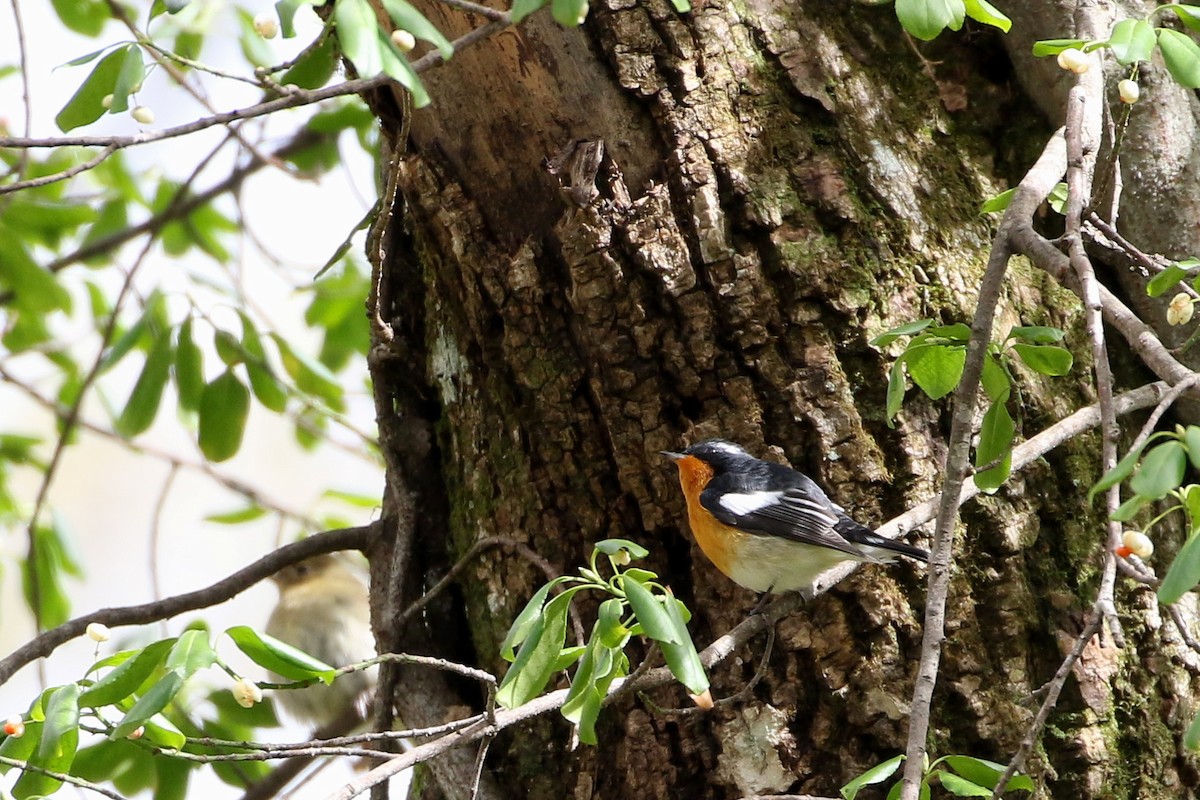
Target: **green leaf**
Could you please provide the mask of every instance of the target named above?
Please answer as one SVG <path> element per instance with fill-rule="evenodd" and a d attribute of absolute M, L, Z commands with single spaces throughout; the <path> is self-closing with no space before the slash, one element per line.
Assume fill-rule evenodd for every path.
<path fill-rule="evenodd" d="M 1115 485 L 1122 482 L 1131 474 L 1145 448 L 1155 440 L 1169 436 L 1167 432 L 1161 431 L 1154 434 L 1139 446 L 1127 453 L 1115 467 L 1103 476 L 1089 491 L 1087 502 L 1091 503 L 1099 492 L 1105 491 Z"/>
<path fill-rule="evenodd" d="M 322 43 L 308 52 L 278 79 L 282 86 L 292 84 L 304 89 L 314 89 L 325 85 L 334 74 L 337 64 L 335 37 L 327 37 Z"/>
<path fill-rule="evenodd" d="M 1186 466 L 1187 455 L 1183 444 L 1177 440 L 1171 439 L 1155 447 L 1148 452 L 1130 481 L 1130 489 L 1137 494 L 1152 500 L 1162 499 L 1169 492 L 1180 486 Z"/>
<path fill-rule="evenodd" d="M 55 118 L 56 124 L 63 133 L 94 122 L 107 112 L 102 102 L 105 96 L 114 92 L 116 82 L 124 64 L 125 54 L 124 49 L 116 49 L 101 59 Z"/>
<path fill-rule="evenodd" d="M 981 467 L 999 460 L 995 466 L 975 474 L 974 481 L 979 489 L 986 492 L 993 491 L 1004 483 L 1011 471 L 1012 442 L 1015 432 L 1015 425 L 1007 409 L 1005 401 L 997 401 L 990 406 L 983 419 L 976 452 L 975 467 Z"/>
<path fill-rule="evenodd" d="M 267 513 L 265 509 L 260 506 L 252 505 L 245 508 L 229 512 L 214 514 L 204 517 L 205 521 L 226 525 L 239 524 L 255 520 L 262 517 Z"/>
<path fill-rule="evenodd" d="M 981 383 L 987 396 L 992 403 L 1004 400 L 1011 391 L 1011 382 L 1007 371 L 995 356 L 990 352 L 985 355 L 981 376 Z"/>
<path fill-rule="evenodd" d="M 930 399 L 937 400 L 954 391 L 961 377 L 966 356 L 965 349 L 960 346 L 928 345 L 919 345 L 908 349 L 907 367 L 909 375 L 917 386 L 923 390 Z"/>
<path fill-rule="evenodd" d="M 44 269 L 32 258 L 20 238 L 21 228 L 12 229 L 0 219 L 0 285 L 12 291 L 15 296 L 13 302 L 20 309 L 39 316 L 59 309 L 70 308 L 70 295 L 58 282 L 54 274 Z"/>
<path fill-rule="evenodd" d="M 864 787 L 881 783 L 891 777 L 898 769 L 905 759 L 905 754 L 900 754 L 869 769 L 843 786 L 839 792 L 845 800 L 854 800 L 858 792 Z"/>
<path fill-rule="evenodd" d="M 148 429 L 157 415 L 165 386 L 170 375 L 170 370 L 173 358 L 173 350 L 169 333 L 164 331 L 158 335 L 120 416 L 115 423 L 115 430 L 124 438 L 131 439 Z"/>
<path fill-rule="evenodd" d="M 69 772 L 78 748 L 79 728 L 79 685 L 72 683 L 51 691 L 45 707 L 45 718 L 36 749 L 28 763 L 54 772 L 65 773 Z M 63 783 L 44 774 L 26 770 L 13 787 L 12 794 L 17 799 L 41 797 L 53 794 Z M 26 736 L 30 733 L 27 726 Z"/>
<path fill-rule="evenodd" d="M 871 345 L 878 348 L 885 347 L 902 336 L 907 336 L 919 333 L 934 323 L 932 317 L 908 323 L 892 328 L 877 336 L 870 341 Z"/>
<path fill-rule="evenodd" d="M 496 701 L 506 708 L 514 708 L 527 702 L 540 694 L 551 678 L 565 641 L 567 611 L 574 590 L 567 590 L 547 603 L 519 650 L 513 663 L 506 674 L 496 694 Z"/>
<path fill-rule="evenodd" d="M 1187 449 L 1189 460 L 1194 468 L 1200 470 L 1200 427 L 1193 425 L 1188 425 L 1184 432 L 1183 443 Z"/>
<path fill-rule="evenodd" d="M 252 321 L 244 311 L 239 311 L 243 331 L 242 346 L 248 356 L 246 363 L 247 370 L 253 392 L 263 406 L 277 413 L 282 413 L 286 408 L 288 396 L 285 388 L 275 375 L 269 363 L 259 335 Z"/>
<path fill-rule="evenodd" d="M 941 759 L 959 775 L 977 785 L 994 789 L 1007 766 L 984 759 L 962 755 L 949 755 Z M 1029 777 L 1018 772 L 1014 774 L 1007 784 L 1007 790 L 1022 790 L 1033 791 L 1035 787 L 1032 781 Z"/>
<path fill-rule="evenodd" d="M 110 741 L 125 738 L 131 733 L 168 705 L 182 686 L 184 679 L 179 672 L 169 671 L 146 691 L 134 704 L 109 735 Z"/>
<path fill-rule="evenodd" d="M 1197 713 L 1190 724 L 1184 736 L 1183 742 L 1185 747 L 1192 750 L 1196 750 L 1200 749 L 1200 713 Z"/>
<path fill-rule="evenodd" d="M 56 517 L 51 525 L 39 524 L 34 526 L 35 556 L 32 563 L 27 559 L 21 561 L 22 588 L 29 608 L 35 608 L 33 592 L 34 580 L 36 574 L 38 608 L 42 626 L 48 628 L 56 627 L 66 621 L 70 614 L 70 602 L 63 584 L 64 574 L 78 574 L 78 567 L 72 559 L 63 538 L 66 532 L 59 527 L 59 521 Z"/>
<path fill-rule="evenodd" d="M 526 17 L 543 7 L 549 0 L 514 0 L 510 14 L 514 25 L 518 23 Z"/>
<path fill-rule="evenodd" d="M 1007 209 L 1016 193 L 1016 187 L 1006 190 L 983 202 L 980 207 L 981 214 L 1002 212 Z"/>
<path fill-rule="evenodd" d="M 189 316 L 180 327 L 175 351 L 174 378 L 180 405 L 186 411 L 198 411 L 205 386 L 203 359 L 203 352 L 193 339 L 193 319 Z"/>
<path fill-rule="evenodd" d="M 160 757 L 154 759 L 155 785 L 152 800 L 187 800 L 189 779 L 196 766 L 180 759 Z M 145 738 L 164 748 L 179 750 L 186 742 L 186 738 L 181 733 L 176 737 L 163 737 L 164 727 L 148 723 L 146 727 Z M 166 721 L 161 715 L 157 720 Z M 180 744 L 169 744 L 176 740 Z"/>
<path fill-rule="evenodd" d="M 906 387 L 903 372 L 904 357 L 903 356 L 892 365 L 889 371 L 886 401 L 885 418 L 889 427 L 894 427 L 894 419 L 902 405 Z"/>
<path fill-rule="evenodd" d="M 185 678 L 202 669 L 206 669 L 216 663 L 217 656 L 211 645 L 207 631 L 192 629 L 184 632 L 173 646 L 165 662 L 165 668 L 178 672 Z"/>
<path fill-rule="evenodd" d="M 629 638 L 631 630 L 622 624 L 622 616 L 624 609 L 624 605 L 618 598 L 611 598 L 602 603 L 598 611 L 598 615 L 593 635 L 598 638 L 603 645 L 611 649 L 622 649 Z"/>
<path fill-rule="evenodd" d="M 565 27 L 578 27 L 586 19 L 588 8 L 588 0 L 552 0 L 552 15 L 556 22 Z"/>
<path fill-rule="evenodd" d="M 99 35 L 110 16 L 109 8 L 103 0 L 51 0 L 52 6 L 66 27 L 75 32 L 85 36 L 94 37 Z"/>
<path fill-rule="evenodd" d="M 1006 33 L 1011 29 L 1012 23 L 1009 18 L 985 0 L 965 0 L 965 8 L 967 16 L 977 21 L 997 28 Z"/>
<path fill-rule="evenodd" d="M 971 333 L 970 327 L 963 322 L 931 327 L 928 331 L 930 335 L 950 340 L 957 343 L 965 344 L 969 341 Z"/>
<path fill-rule="evenodd" d="M 1109 39 L 1109 45 L 1119 64 L 1128 65 L 1140 61 L 1150 61 L 1156 42 L 1154 27 L 1143 19 L 1123 19 L 1114 26 Z"/>
<path fill-rule="evenodd" d="M 275 342 L 280 354 L 280 358 L 285 370 L 299 388 L 305 392 L 323 399 L 337 412 L 344 408 L 344 392 L 336 377 L 323 364 L 303 353 L 293 349 L 282 337 L 272 332 L 269 337 Z"/>
<path fill-rule="evenodd" d="M 141 50 L 137 45 L 131 44 L 117 51 L 123 53 L 121 67 L 113 87 L 111 104 L 108 111 L 114 114 L 124 112 L 129 109 L 128 96 L 140 88 L 146 76 L 146 72 Z"/>
<path fill-rule="evenodd" d="M 249 411 L 250 399 L 249 391 L 233 373 L 228 370 L 204 388 L 199 408 L 199 443 L 201 450 L 207 459 L 214 462 L 224 461 L 236 454 L 240 447 Z"/>
<path fill-rule="evenodd" d="M 436 47 L 444 60 L 448 60 L 454 55 L 454 49 L 451 43 L 430 21 L 406 0 L 383 0 L 384 7 L 396 26 L 413 34 L 418 39 L 428 42 Z"/>
<path fill-rule="evenodd" d="M 608 556 L 613 556 L 623 550 L 629 554 L 630 558 L 636 560 L 644 558 L 649 555 L 649 550 L 634 541 L 621 538 L 610 538 L 595 543 L 594 548 L 601 553 Z"/>
<path fill-rule="evenodd" d="M 1087 40 L 1077 39 L 1050 39 L 1035 42 L 1033 48 L 1033 54 L 1038 57 L 1044 57 L 1058 54 L 1064 50 L 1072 48 L 1081 49 L 1088 43 Z"/>
<path fill-rule="evenodd" d="M 1183 24 L 1188 28 L 1194 31 L 1200 31 L 1200 6 L 1177 4 L 1159 6 L 1159 9 L 1168 9 L 1175 12 Z"/>
<path fill-rule="evenodd" d="M 126 651 L 127 658 L 107 674 L 82 693 L 80 697 L 80 705 L 88 708 L 114 704 L 130 696 L 141 687 L 163 661 L 177 640 L 172 638 L 153 643 L 138 651 Z"/>
<path fill-rule="evenodd" d="M 294 16 L 301 7 L 308 6 L 322 5 L 324 0 L 280 0 L 274 4 L 279 18 L 281 31 L 284 38 L 294 38 L 296 34 L 294 26 Z"/>
<path fill-rule="evenodd" d="M 1055 212 L 1062 215 L 1068 195 L 1068 188 L 1065 182 L 1060 182 L 1053 187 L 1046 201 Z"/>
<path fill-rule="evenodd" d="M 383 71 L 382 58 L 380 49 L 379 26 L 373 10 L 367 0 L 336 0 L 333 17 L 335 21 L 337 33 L 343 55 L 353 63 L 360 78 L 371 78 Z"/>
<path fill-rule="evenodd" d="M 687 632 L 682 603 L 669 594 L 665 599 L 665 607 L 671 627 L 677 632 L 676 637 L 682 640 L 678 644 L 663 640 L 658 640 L 666 662 L 673 675 L 694 695 L 700 695 L 709 688 L 709 681 L 692 640 Z"/>
<path fill-rule="evenodd" d="M 1142 508 L 1150 502 L 1149 498 L 1139 495 L 1134 495 L 1119 506 L 1117 510 L 1110 515 L 1111 520 L 1124 522 L 1133 519 Z"/>
<path fill-rule="evenodd" d="M 1053 376 L 1062 376 L 1069 373 L 1073 363 L 1073 356 L 1070 351 L 1060 347 L 1049 345 L 1030 345 L 1016 342 L 1012 347 L 1024 363 L 1032 369 L 1042 374 Z"/>
<path fill-rule="evenodd" d="M 1052 344 L 1062 340 L 1065 336 L 1064 330 L 1046 326 L 1015 326 L 1009 332 L 1008 339 L 1020 339 L 1033 344 Z"/>
<path fill-rule="evenodd" d="M 239 649 L 257 664 L 286 679 L 295 681 L 318 678 L 328 684 L 332 681 L 336 668 L 292 646 L 266 634 L 258 632 L 248 626 L 235 626 L 225 631 Z"/>
<path fill-rule="evenodd" d="M 1188 88 L 1200 88 L 1200 47 L 1187 35 L 1170 29 L 1160 28 L 1158 32 L 1158 41 L 1165 65 L 1177 83 Z"/>
<path fill-rule="evenodd" d="M 895 7 L 897 16 L 905 30 L 914 37 L 926 41 L 934 39 L 945 29 L 960 30 L 967 10 L 963 0 L 896 0 Z"/>
<path fill-rule="evenodd" d="M 949 772 L 936 770 L 931 774 L 938 779 L 943 787 L 955 796 L 966 797 L 991 797 L 992 792 L 966 779 Z"/>
<path fill-rule="evenodd" d="M 529 635 L 537 621 L 540 617 L 548 595 L 554 583 L 552 582 L 544 585 L 535 593 L 515 619 L 500 647 L 500 655 L 506 660 L 511 662 L 516 658 L 513 648 L 522 644 Z"/>
<path fill-rule="evenodd" d="M 1171 564 L 1157 592 L 1159 602 L 1163 604 L 1175 603 L 1200 582 L 1200 534 L 1193 530 Z"/>
<path fill-rule="evenodd" d="M 429 104 L 430 98 L 419 77 L 412 67 L 407 56 L 381 28 L 377 32 L 377 48 L 383 72 L 409 90 L 415 108 L 421 108 Z"/>
<path fill-rule="evenodd" d="M 1189 270 L 1183 268 L 1177 263 L 1173 263 L 1149 281 L 1146 286 L 1147 295 L 1158 298 L 1181 281 L 1187 278 L 1189 274 Z"/>
<path fill-rule="evenodd" d="M 277 63 L 273 48 L 257 31 L 254 23 L 255 15 L 245 8 L 235 8 L 239 26 L 239 43 L 242 54 L 248 63 L 256 67 L 266 67 Z"/>
<path fill-rule="evenodd" d="M 664 605 L 651 591 L 648 587 L 624 574 L 621 583 L 631 608 L 638 622 L 649 637 L 661 643 L 679 644 L 688 638 L 685 629 L 681 637 L 680 631 L 673 625 L 672 620 Z M 671 598 L 662 598 L 669 603 Z"/>

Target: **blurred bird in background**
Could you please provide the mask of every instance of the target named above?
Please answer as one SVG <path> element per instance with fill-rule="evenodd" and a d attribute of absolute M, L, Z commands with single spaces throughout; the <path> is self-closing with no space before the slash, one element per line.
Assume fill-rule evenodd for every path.
<path fill-rule="evenodd" d="M 374 638 L 370 626 L 369 593 L 365 580 L 344 560 L 335 555 L 320 555 L 281 569 L 273 578 L 279 588 L 279 600 L 266 625 L 266 633 L 334 667 L 339 667 L 373 658 L 376 654 Z M 297 720 L 321 729 L 354 715 L 363 720 L 375 688 L 377 667 L 340 676 L 330 685 L 316 684 L 302 689 L 277 691 L 274 696 L 286 712 Z"/>

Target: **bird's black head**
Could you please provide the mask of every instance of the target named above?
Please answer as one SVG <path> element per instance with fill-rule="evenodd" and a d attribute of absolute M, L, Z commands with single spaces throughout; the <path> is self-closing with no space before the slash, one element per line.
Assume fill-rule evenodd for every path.
<path fill-rule="evenodd" d="M 712 439 L 694 444 L 684 449 L 681 455 L 686 456 L 692 456 L 712 466 L 717 473 L 724 472 L 737 465 L 744 465 L 747 461 L 752 462 L 756 460 L 739 445 L 730 441 L 721 439 Z"/>

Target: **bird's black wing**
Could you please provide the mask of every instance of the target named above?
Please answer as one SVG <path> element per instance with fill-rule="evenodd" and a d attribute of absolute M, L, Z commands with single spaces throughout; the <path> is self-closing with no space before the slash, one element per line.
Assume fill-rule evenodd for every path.
<path fill-rule="evenodd" d="M 700 496 L 700 504 L 722 523 L 751 534 L 769 535 L 844 552 L 855 557 L 871 560 L 861 548 L 841 535 L 836 527 L 844 514 L 813 481 L 800 473 L 783 466 L 759 461 L 753 469 L 735 473 L 729 472 L 714 476 Z"/>

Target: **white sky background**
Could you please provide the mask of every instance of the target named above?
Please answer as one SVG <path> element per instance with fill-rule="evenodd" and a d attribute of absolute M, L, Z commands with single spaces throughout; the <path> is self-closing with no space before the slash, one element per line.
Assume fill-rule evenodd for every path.
<path fill-rule="evenodd" d="M 51 487 L 50 504 L 68 527 L 86 578 L 68 583 L 73 616 L 103 607 L 141 603 L 155 599 L 150 566 L 152 520 L 170 467 L 96 435 L 84 435 L 67 453 Z M 355 145 L 347 142 L 342 154 L 354 159 L 316 183 L 297 180 L 267 166 L 242 188 L 242 207 L 255 237 L 289 268 L 286 280 L 249 242 L 240 254 L 228 238 L 249 292 L 277 330 L 298 348 L 315 355 L 318 339 L 301 321 L 309 297 L 294 290 L 305 285 L 359 221 L 375 198 L 373 164 Z M 244 507 L 245 501 L 194 470 L 180 470 L 160 515 L 157 568 L 163 596 L 201 589 L 277 547 L 279 530 L 273 515 L 249 524 L 224 526 L 203 521 L 206 515 Z M 375 513 L 320 498 L 326 488 L 380 498 L 383 473 L 370 461 L 327 446 L 310 453 L 296 445 L 291 425 L 254 404 L 241 452 L 215 469 L 258 488 L 271 501 L 300 512 L 330 511 L 362 524 Z M 33 95 L 33 137 L 58 136 L 53 119 L 93 66 L 54 68 L 67 61 L 129 35 L 113 22 L 97 40 L 76 36 L 61 26 L 47 2 L 21 2 Z M 139 640 L 178 634 L 190 620 L 201 616 L 215 632 L 239 623 L 261 628 L 276 598 L 273 586 L 263 583 L 221 607 L 167 621 L 164 628 L 120 629 L 100 648 L 102 656 Z M 27 548 L 24 528 L 0 531 L 0 652 L 7 653 L 30 638 L 34 631 L 20 594 L 19 563 Z M 225 132 L 216 128 L 201 134 L 124 151 L 134 169 L 156 167 L 182 181 Z M 157 129 L 202 117 L 208 113 L 159 70 L 152 72 L 136 102 L 154 108 Z M 42 456 L 48 459 L 55 434 L 52 418 L 18 391 L 0 384 L 0 433 L 36 432 L 46 438 Z M 169 387 L 154 427 L 135 441 L 201 462 L 193 434 L 181 427 Z M 180 269 L 213 274 L 216 265 L 207 256 L 191 255 L 181 263 L 158 252 L 142 268 L 140 285 L 165 284 L 166 291 L 196 291 Z M 239 51 L 232 5 L 209 3 L 219 9 L 218 35 L 209 36 L 202 60 L 236 71 L 249 70 Z M 58 649 L 45 666 L 49 686 L 78 679 L 93 660 L 93 643 L 79 640 Z M 40 687 L 38 671 L 30 666 L 0 688 L 0 719 L 24 710 Z M 365 365 L 348 370 L 350 416 L 357 428 L 374 436 L 374 410 L 365 389 Z M 0 112 L 12 135 L 24 135 L 24 108 L 19 75 L 0 80 Z M 243 84 L 206 78 L 213 104 L 221 111 L 257 102 L 261 93 Z M 53 395 L 52 370 L 36 355 L 6 360 L 10 368 Z M 18 49 L 10 6 L 0 11 L 0 66 L 17 63 Z M 142 128 L 126 114 L 106 117 L 74 133 L 126 135 Z M 268 42 L 283 61 L 315 33 L 316 18 L 298 15 L 298 38 Z M 306 115 L 292 114 L 270 124 L 261 144 L 266 151 L 288 136 Z M 42 475 L 15 470 L 15 487 L 31 509 Z M 136 356 L 117 370 L 130 384 L 107 392 L 119 409 L 141 366 Z M 215 780 L 192 783 L 189 795 L 219 798 L 241 794 Z M 339 785 L 347 773 L 330 768 L 297 796 L 323 797 L 317 786 Z M 196 185 L 200 189 L 221 179 L 233 162 L 228 158 L 211 166 Z M 83 418 L 107 424 L 107 413 L 93 396 L 84 406 Z M 95 350 L 95 336 L 80 336 L 79 362 L 90 365 Z M 108 285 L 121 276 L 70 267 Z M 271 734 L 289 740 L 304 738 L 301 728 Z M 227 640 L 218 646 L 224 657 L 236 652 Z M 206 353 L 206 369 L 214 376 L 215 355 Z M 219 684 L 230 680 L 214 669 L 209 677 Z M 76 293 L 77 308 L 86 316 L 86 300 Z M 117 262 L 125 269 L 134 259 L 129 252 Z M 0 780 L 0 786 L 11 785 L 16 772 Z M 273 8 L 263 1 L 251 13 Z M 337 438 L 354 446 L 354 437 L 342 435 Z M 361 236 L 352 251 L 361 253 Z M 252 665 L 247 674 L 262 677 Z"/>

